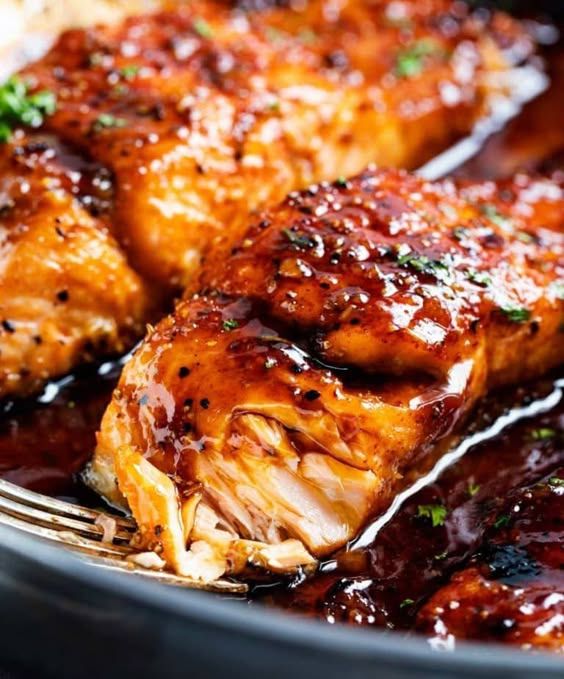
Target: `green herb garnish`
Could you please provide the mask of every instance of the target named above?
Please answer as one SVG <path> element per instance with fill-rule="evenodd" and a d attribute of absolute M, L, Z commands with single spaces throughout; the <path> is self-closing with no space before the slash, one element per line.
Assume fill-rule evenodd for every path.
<path fill-rule="evenodd" d="M 466 273 L 467 278 L 472 282 L 479 286 L 483 287 L 487 287 L 491 285 L 492 281 L 490 276 L 486 273 L 481 271 L 472 270 L 468 270 Z"/>
<path fill-rule="evenodd" d="M 5 142 L 10 139 L 14 126 L 21 125 L 37 128 L 43 124 L 45 115 L 52 115 L 56 109 L 56 95 L 46 89 L 33 94 L 28 94 L 28 85 L 16 75 L 6 81 L 0 88 L 0 142 Z"/>
<path fill-rule="evenodd" d="M 507 217 L 500 213 L 494 205 L 488 204 L 482 204 L 479 209 L 486 217 L 499 226 L 503 228 L 510 228 L 512 224 L 511 220 Z"/>
<path fill-rule="evenodd" d="M 400 266 L 404 266 L 412 268 L 418 272 L 435 276 L 437 279 L 445 281 L 448 279 L 449 273 L 448 265 L 438 260 L 433 260 L 424 255 L 420 255 L 414 252 L 409 252 L 407 253 L 398 255 L 397 261 Z"/>
<path fill-rule="evenodd" d="M 563 478 L 555 477 L 551 477 L 548 479 L 548 483 L 550 486 L 557 487 L 563 487 L 564 485 L 564 480 Z"/>
<path fill-rule="evenodd" d="M 139 72 L 141 67 L 138 65 L 132 64 L 122 67 L 119 71 L 119 73 L 124 79 L 129 81 L 134 79 Z"/>
<path fill-rule="evenodd" d="M 127 126 L 127 120 L 122 118 L 117 117 L 111 114 L 105 113 L 99 115 L 92 125 L 92 130 L 99 131 L 103 129 L 117 128 L 121 128 Z"/>
<path fill-rule="evenodd" d="M 442 52 L 441 48 L 435 41 L 427 39 L 420 39 L 404 50 L 400 51 L 396 58 L 395 73 L 398 77 L 406 78 L 418 75 L 423 71 L 425 64 L 425 57 L 438 54 Z"/>
<path fill-rule="evenodd" d="M 514 306 L 515 305 L 507 305 L 499 308 L 499 310 L 505 315 L 508 320 L 515 323 L 523 323 L 531 319 L 531 312 L 527 308 Z"/>
<path fill-rule="evenodd" d="M 498 529 L 503 527 L 507 525 L 510 521 L 510 517 L 507 515 L 502 515 L 497 518 L 497 519 L 494 524 L 494 528 Z"/>
<path fill-rule="evenodd" d="M 531 432 L 531 437 L 535 440 L 539 441 L 551 439 L 555 437 L 557 433 L 554 429 L 546 427 L 536 429 Z"/>
<path fill-rule="evenodd" d="M 415 602 L 414 600 L 410 598 L 405 598 L 400 604 L 399 608 L 402 609 L 408 606 L 412 606 Z"/>
<path fill-rule="evenodd" d="M 431 504 L 427 505 L 418 505 L 416 518 L 427 518 L 431 520 L 433 528 L 444 525 L 447 514 L 447 508 L 442 505 L 436 505 Z"/>
<path fill-rule="evenodd" d="M 213 31 L 210 25 L 202 18 L 196 18 L 193 23 L 193 28 L 196 33 L 202 38 L 209 39 L 213 37 Z"/>
<path fill-rule="evenodd" d="M 479 491 L 481 486 L 478 484 L 473 483 L 475 482 L 469 482 L 468 485 L 468 493 L 470 497 L 472 497 L 476 495 Z"/>
<path fill-rule="evenodd" d="M 228 331 L 234 330 L 235 329 L 239 327 L 239 324 L 237 320 L 233 319 L 228 319 L 223 321 L 223 328 Z"/>

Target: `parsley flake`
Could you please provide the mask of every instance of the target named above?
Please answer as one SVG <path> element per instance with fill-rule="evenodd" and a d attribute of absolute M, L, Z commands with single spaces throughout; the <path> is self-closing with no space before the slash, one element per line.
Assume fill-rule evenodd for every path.
<path fill-rule="evenodd" d="M 193 28 L 196 33 L 202 38 L 209 39 L 213 37 L 213 31 L 210 25 L 202 18 L 196 18 L 193 23 Z"/>
<path fill-rule="evenodd" d="M 131 64 L 120 68 L 119 73 L 124 79 L 129 81 L 134 79 L 137 74 L 138 74 L 140 70 L 140 66 L 133 64 Z"/>
<path fill-rule="evenodd" d="M 426 518 L 430 519 L 433 527 L 443 526 L 445 522 L 447 514 L 447 508 L 442 505 L 436 505 L 430 504 L 428 505 L 418 505 L 417 510 L 417 518 Z"/>
<path fill-rule="evenodd" d="M 495 206 L 490 204 L 484 204 L 479 207 L 481 213 L 494 223 L 503 228 L 512 228 L 512 223 L 510 219 L 499 212 Z"/>
<path fill-rule="evenodd" d="M 28 94 L 28 85 L 16 75 L 6 81 L 0 88 L 0 142 L 7 142 L 11 137 L 13 127 L 19 124 L 34 128 L 38 128 L 43 124 L 45 116 L 54 114 L 56 107 L 56 97 L 54 93 L 47 90 L 43 90 L 33 94 Z"/>
<path fill-rule="evenodd" d="M 233 319 L 228 319 L 223 321 L 223 326 L 224 330 L 229 331 L 233 330 L 239 327 L 239 324 L 237 320 Z"/>
<path fill-rule="evenodd" d="M 442 51 L 440 45 L 433 40 L 426 39 L 422 39 L 415 42 L 410 46 L 399 52 L 396 58 L 395 73 L 398 77 L 407 78 L 419 75 L 423 70 L 425 66 L 425 58 L 432 55 L 439 55 Z"/>
<path fill-rule="evenodd" d="M 475 482 L 469 482 L 468 485 L 468 493 L 470 497 L 472 497 L 476 495 L 479 491 L 481 486 L 478 484 L 473 483 Z"/>
<path fill-rule="evenodd" d="M 516 323 L 523 323 L 531 319 L 531 312 L 526 308 L 522 307 L 518 307 L 514 305 L 505 305 L 507 306 L 499 307 L 499 309 L 503 315 L 504 314 L 509 321 Z"/>
<path fill-rule="evenodd" d="M 507 515 L 500 515 L 497 519 L 494 524 L 494 528 L 498 529 L 503 527 L 507 525 L 509 523 L 510 519 L 511 518 Z"/>
<path fill-rule="evenodd" d="M 402 609 L 408 606 L 412 606 L 415 602 L 413 599 L 409 598 L 405 598 L 400 604 L 399 608 Z"/>
<path fill-rule="evenodd" d="M 534 440 L 538 441 L 547 440 L 554 438 L 557 434 L 556 430 L 546 427 L 536 429 L 531 432 L 531 436 Z"/>
<path fill-rule="evenodd" d="M 491 277 L 487 273 L 480 271 L 469 269 L 466 273 L 467 278 L 472 282 L 481 287 L 486 287 L 490 286 L 492 282 Z"/>
<path fill-rule="evenodd" d="M 119 128 L 124 128 L 127 124 L 127 120 L 122 118 L 117 117 L 111 114 L 104 113 L 99 115 L 92 125 L 92 129 L 95 131 L 99 131 L 104 129 Z"/>
<path fill-rule="evenodd" d="M 440 280 L 447 282 L 450 273 L 447 265 L 439 260 L 433 260 L 425 255 L 419 255 L 412 251 L 402 254 L 398 254 L 397 261 L 400 266 L 409 267 L 420 273 L 431 275 Z"/>
<path fill-rule="evenodd" d="M 550 486 L 557 487 L 564 487 L 564 480 L 563 478 L 555 477 L 551 477 L 548 479 L 548 483 Z"/>

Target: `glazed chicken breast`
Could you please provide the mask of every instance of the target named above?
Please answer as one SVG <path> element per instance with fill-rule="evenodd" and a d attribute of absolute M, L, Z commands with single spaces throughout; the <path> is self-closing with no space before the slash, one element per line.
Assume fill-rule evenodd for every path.
<path fill-rule="evenodd" d="M 0 397 L 34 391 L 48 379 L 63 374 L 80 362 L 99 356 L 123 353 L 140 334 L 148 308 L 148 296 L 144 283 L 128 264 L 124 255 L 102 221 L 92 215 L 98 210 L 104 210 L 108 180 L 103 170 L 76 157 L 47 138 L 16 136 L 11 143 L 0 144 Z"/>
<path fill-rule="evenodd" d="M 22 193 L 16 208 L 0 215 L 0 225 L 11 246 L 1 251 L 0 309 L 3 320 L 0 395 L 26 394 L 90 356 L 129 349 L 147 317 L 147 289 L 151 291 L 151 305 L 157 308 L 163 298 L 191 283 L 207 250 L 227 252 L 245 229 L 249 212 L 313 181 L 358 172 L 370 161 L 414 168 L 469 130 L 514 74 L 512 66 L 531 52 L 531 43 L 518 23 L 499 13 L 486 21 L 453 2 L 403 3 L 394 10 L 387 3 L 352 0 L 337 7 L 323 0 L 312 0 L 302 6 L 255 10 L 225 2 L 168 3 L 176 9 L 137 16 L 106 26 L 66 31 L 44 58 L 26 68 L 0 95 L 0 136 L 7 137 L 7 127 L 24 123 L 33 128 L 15 151 L 9 143 L 2 151 L 2 180 L 9 205 L 11 192 Z M 91 214 L 90 167 L 98 167 L 94 190 L 104 186 L 104 214 Z M 55 217 L 73 225 L 73 239 L 63 240 L 52 228 Z M 44 115 L 30 119 L 29 102 L 50 100 Z M 20 153 L 21 148 L 44 145 L 47 134 L 51 147 L 46 150 Z M 28 187 L 30 172 L 34 183 L 25 197 L 17 186 Z M 63 177 L 73 188 L 57 188 Z"/>
<path fill-rule="evenodd" d="M 191 2 L 171 11 L 134 17 L 112 26 L 65 32 L 46 57 L 21 72 L 36 88 L 56 93 L 58 110 L 44 122 L 44 128 L 111 171 L 115 190 L 113 219 L 118 237 L 141 272 L 160 284 L 179 288 L 185 285 L 199 265 L 202 253 L 218 239 L 229 248 L 246 226 L 249 210 L 281 200 L 289 191 L 319 181 L 358 173 L 370 162 L 413 169 L 471 128 L 476 120 L 489 110 L 490 99 L 505 89 L 514 64 L 531 52 L 531 43 L 518 23 L 502 14 L 472 16 L 463 4 L 444 0 L 395 4 L 352 0 L 337 4 L 323 0 L 311 0 L 295 5 L 254 10 L 228 2 Z"/>
<path fill-rule="evenodd" d="M 449 445 L 473 404 L 489 389 L 535 376 L 562 362 L 564 246 L 562 182 L 519 176 L 509 183 L 457 184 L 449 180 L 433 184 L 401 171 L 368 170 L 353 180 L 319 184 L 289 196 L 279 207 L 261 213 L 226 262 L 210 256 L 201 279 L 201 292 L 179 303 L 174 314 L 159 323 L 127 364 L 101 426 L 96 454 L 88 475 L 89 483 L 117 505 L 129 506 L 139 525 L 141 545 L 159 552 L 165 565 L 180 573 L 208 580 L 244 570 L 248 564 L 284 573 L 313 563 L 346 544 L 388 503 L 407 472 Z"/>

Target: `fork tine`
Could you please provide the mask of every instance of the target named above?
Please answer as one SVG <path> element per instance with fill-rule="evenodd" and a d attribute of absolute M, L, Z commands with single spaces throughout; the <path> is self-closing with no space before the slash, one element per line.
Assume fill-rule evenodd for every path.
<path fill-rule="evenodd" d="M 104 513 L 51 498 L 15 485 L 0 478 L 0 524 L 21 530 L 29 534 L 58 544 L 65 548 L 78 553 L 90 564 L 111 570 L 137 574 L 170 585 L 234 594 L 243 594 L 249 589 L 245 584 L 226 580 L 219 580 L 209 583 L 205 583 L 164 571 L 150 570 L 125 559 L 139 551 L 128 545 L 137 527 L 132 519 L 111 516 Z M 95 521 L 101 517 L 105 517 L 116 522 L 116 532 L 111 542 L 103 542 L 104 528 Z"/>
<path fill-rule="evenodd" d="M 0 525 L 4 525 L 21 530 L 38 538 L 54 542 L 71 551 L 78 552 L 82 559 L 91 565 L 101 567 L 110 570 L 133 573 L 167 584 L 222 593 L 242 594 L 249 590 L 245 583 L 238 583 L 225 580 L 219 580 L 208 583 L 162 571 L 148 569 L 126 560 L 126 556 L 134 555 L 136 551 L 128 545 L 118 545 L 103 543 L 98 540 L 92 540 L 68 530 L 58 530 L 32 524 L 3 511 L 0 507 Z"/>
<path fill-rule="evenodd" d="M 29 521 L 36 525 L 59 530 L 65 529 L 75 531 L 81 535 L 92 536 L 101 540 L 104 535 L 104 530 L 102 526 L 97 524 L 75 519 L 58 514 L 52 514 L 36 508 L 16 502 L 0 494 L 0 510 L 9 515 L 16 518 Z M 116 531 L 114 538 L 121 542 L 129 542 L 132 536 L 131 532 L 124 529 Z"/>
<path fill-rule="evenodd" d="M 52 513 L 73 518 L 88 520 L 94 522 L 103 512 L 90 509 L 45 496 L 39 493 L 22 488 L 0 478 L 0 495 L 22 504 L 42 510 L 46 510 Z M 115 520 L 117 527 L 134 532 L 136 528 L 135 522 L 130 518 L 115 516 L 110 517 Z"/>
<path fill-rule="evenodd" d="M 92 565 L 106 569 L 137 574 L 165 583 L 192 589 L 197 589 L 221 593 L 242 594 L 248 592 L 248 586 L 241 582 L 234 582 L 226 580 L 218 580 L 210 582 L 204 582 L 162 571 L 152 570 L 138 566 L 131 562 L 109 557 L 92 558 L 88 556 L 83 555 L 84 560 Z"/>
<path fill-rule="evenodd" d="M 95 541 L 67 530 L 58 530 L 34 525 L 6 513 L 0 511 L 0 524 L 16 528 L 32 535 L 65 545 L 73 549 L 96 555 L 121 556 L 125 556 L 134 552 L 133 548 L 127 545 L 118 545 L 103 543 L 98 540 Z"/>
<path fill-rule="evenodd" d="M 79 553 L 82 558 L 92 565 L 116 571 L 135 573 L 166 584 L 223 593 L 242 594 L 249 590 L 245 584 L 222 580 L 206 583 L 163 571 L 147 569 L 125 558 L 139 552 L 128 544 L 136 530 L 136 523 L 131 519 L 111 516 L 102 512 L 77 506 L 24 489 L 4 480 L 0 479 L 0 524 L 21 530 L 36 537 L 56 543 L 67 549 Z M 102 516 L 116 522 L 116 531 L 112 538 L 112 542 L 104 542 L 104 527 L 95 522 Z"/>

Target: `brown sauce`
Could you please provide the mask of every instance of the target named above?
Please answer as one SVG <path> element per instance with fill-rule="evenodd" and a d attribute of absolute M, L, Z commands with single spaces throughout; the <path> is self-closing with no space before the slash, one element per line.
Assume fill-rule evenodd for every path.
<path fill-rule="evenodd" d="M 367 545 L 340 553 L 313 577 L 254 583 L 250 600 L 326 620 L 389 629 L 424 632 L 429 638 L 439 639 L 438 629 L 454 630 L 454 637 L 493 639 L 526 646 L 535 629 L 560 625 L 564 636 L 564 491 L 546 494 L 564 474 L 564 400 L 557 374 L 504 393 L 492 394 L 481 407 L 470 429 L 486 431 L 502 414 L 523 412 L 514 423 L 473 446 L 435 480 L 410 497 Z M 80 471 L 93 452 L 96 431 L 120 371 L 119 361 L 90 367 L 47 387 L 36 399 L 0 403 L 0 477 L 36 491 L 94 506 L 103 502 L 81 484 Z M 553 45 L 545 50 L 553 85 L 542 95 L 525 107 L 519 116 L 486 143 L 480 153 L 457 170 L 459 177 L 486 178 L 505 177 L 520 169 L 528 171 L 563 170 L 564 153 L 561 98 L 564 81 L 564 48 Z M 481 602 L 476 624 L 476 599 L 466 607 L 448 592 L 460 592 L 458 579 L 468 578 L 477 572 L 487 583 L 501 583 L 505 593 Z M 513 510 L 520 502 L 531 517 L 525 528 L 513 529 Z M 455 620 L 433 601 L 457 601 Z M 553 650 L 564 651 L 564 641 L 557 638 Z M 513 595 L 519 606 L 512 609 L 508 603 Z M 453 590 L 442 589 L 453 577 Z M 547 607 L 547 598 L 555 604 Z"/>
<path fill-rule="evenodd" d="M 255 598 L 277 606 L 334 622 L 347 622 L 362 625 L 408 630 L 419 624 L 418 612 L 429 597 L 445 583 L 454 572 L 461 570 L 474 555 L 489 548 L 491 538 L 506 524 L 508 497 L 554 476 L 564 464 L 564 401 L 559 383 L 548 378 L 513 391 L 493 395 L 483 404 L 474 424 L 477 429 L 485 429 L 519 402 L 536 414 L 522 417 L 513 425 L 473 447 L 455 464 L 408 500 L 367 547 L 339 554 L 313 578 L 282 583 L 257 584 L 253 593 Z M 553 577 L 553 569 L 538 567 L 529 577 L 537 582 Z M 564 533 L 560 532 L 557 538 L 560 568 L 564 570 Z M 436 526 L 424 510 L 429 508 L 444 508 L 444 516 L 437 516 Z M 564 594 L 563 578 L 554 584 L 555 590 Z M 559 498 L 560 515 L 564 520 L 564 493 Z M 518 561 L 524 562 L 525 556 L 518 553 Z"/>

